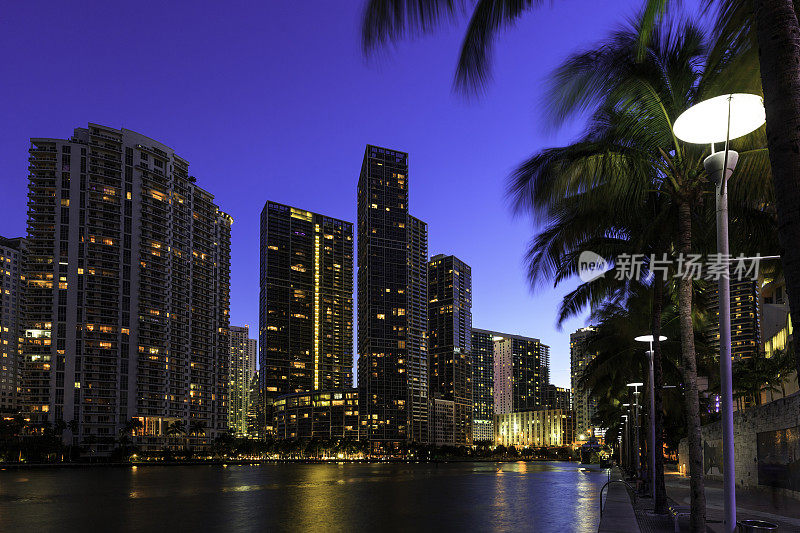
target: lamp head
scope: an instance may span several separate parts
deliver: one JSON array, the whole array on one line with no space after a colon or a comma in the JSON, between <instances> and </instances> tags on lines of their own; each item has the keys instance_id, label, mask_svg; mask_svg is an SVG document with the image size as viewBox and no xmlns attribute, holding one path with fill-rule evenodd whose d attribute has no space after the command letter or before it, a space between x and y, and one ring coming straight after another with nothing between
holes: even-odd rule
<instances>
[{"instance_id":1,"label":"lamp head","mask_svg":"<svg viewBox=\"0 0 800 533\"><path fill-rule=\"evenodd\" d=\"M654 336L652 335L641 335L643 336L638 336L633 340L640 342L645 342L649 343L654 341ZM663 336L659 336L659 341L663 341L667 340L667 337Z\"/></svg>"},{"instance_id":2,"label":"lamp head","mask_svg":"<svg viewBox=\"0 0 800 533\"><path fill-rule=\"evenodd\" d=\"M643 383L641 382L635 382L631 383L628 383L627 386L630 387L639 387L643 386Z\"/></svg>"},{"instance_id":3,"label":"lamp head","mask_svg":"<svg viewBox=\"0 0 800 533\"><path fill-rule=\"evenodd\" d=\"M673 131L676 137L688 143L697 144L709 144L723 142L728 138L732 140L748 134L759 128L765 121L765 112L762 99L759 95L740 93L717 96L698 103L684 111L674 122ZM728 136L728 121L730 113L730 131Z\"/></svg>"}]
</instances>

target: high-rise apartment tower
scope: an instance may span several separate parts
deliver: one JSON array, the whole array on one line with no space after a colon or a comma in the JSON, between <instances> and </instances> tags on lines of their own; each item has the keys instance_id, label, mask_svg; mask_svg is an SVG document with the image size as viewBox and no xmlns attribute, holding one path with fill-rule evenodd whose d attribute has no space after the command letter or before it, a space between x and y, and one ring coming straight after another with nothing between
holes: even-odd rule
<instances>
[{"instance_id":1,"label":"high-rise apartment tower","mask_svg":"<svg viewBox=\"0 0 800 533\"><path fill-rule=\"evenodd\" d=\"M26 279L21 368L23 405L33 422L77 421L77 430L64 432L74 443L91 445L94 454L110 453L119 434L134 416L144 427L134 433L135 442L143 447L164 445L168 425L178 422L204 430L195 440L202 446L227 429L229 292L231 217L219 210L212 194L200 188L189 174L189 164L170 148L139 133L90 123L87 128L77 128L70 139L33 138L30 145L28 232L24 273Z\"/></svg>"}]
</instances>

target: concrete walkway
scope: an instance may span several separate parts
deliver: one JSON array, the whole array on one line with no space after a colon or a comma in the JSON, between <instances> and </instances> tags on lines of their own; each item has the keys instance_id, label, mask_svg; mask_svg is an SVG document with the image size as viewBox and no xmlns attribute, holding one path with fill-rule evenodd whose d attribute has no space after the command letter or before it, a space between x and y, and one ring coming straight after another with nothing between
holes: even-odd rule
<instances>
[{"instance_id":1,"label":"concrete walkway","mask_svg":"<svg viewBox=\"0 0 800 533\"><path fill-rule=\"evenodd\" d=\"M624 484L620 483L611 483L606 490L602 515L598 530L598 533L641 533L628 490ZM615 467L612 471L612 479L621 479L620 471Z\"/></svg>"},{"instance_id":2,"label":"concrete walkway","mask_svg":"<svg viewBox=\"0 0 800 533\"><path fill-rule=\"evenodd\" d=\"M748 519L762 520L774 523L779 526L779 531L800 532L800 501L780 494L761 489L737 489L737 520ZM724 515L723 489L721 482L705 479L708 529L715 532L722 531L721 521ZM679 504L688 506L690 502L689 489L689 478L668 470L665 474L665 483L668 497Z\"/></svg>"}]
</instances>

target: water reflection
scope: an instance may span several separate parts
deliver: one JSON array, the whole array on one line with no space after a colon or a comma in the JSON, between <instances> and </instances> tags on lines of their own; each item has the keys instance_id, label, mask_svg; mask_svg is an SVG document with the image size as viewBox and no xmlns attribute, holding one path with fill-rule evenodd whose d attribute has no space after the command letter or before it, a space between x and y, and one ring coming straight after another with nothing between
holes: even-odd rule
<instances>
[{"instance_id":1,"label":"water reflection","mask_svg":"<svg viewBox=\"0 0 800 533\"><path fill-rule=\"evenodd\" d=\"M218 467L212 466L50 469L0 472L0 531L83 531L89 530L304 531L428 530L457 531L595 531L599 517L598 492L607 477L604 471L581 472L574 463L506 463L400 464L284 464Z\"/></svg>"}]
</instances>

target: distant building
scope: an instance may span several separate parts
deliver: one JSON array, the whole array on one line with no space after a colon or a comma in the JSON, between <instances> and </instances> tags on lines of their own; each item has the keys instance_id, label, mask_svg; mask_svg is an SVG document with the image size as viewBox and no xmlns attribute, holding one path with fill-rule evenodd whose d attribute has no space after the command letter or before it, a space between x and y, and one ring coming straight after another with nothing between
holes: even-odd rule
<instances>
[{"instance_id":1,"label":"distant building","mask_svg":"<svg viewBox=\"0 0 800 533\"><path fill-rule=\"evenodd\" d=\"M255 439L259 439L266 436L264 432L267 427L272 427L271 423L267 425L264 401L264 395L260 386L260 381L257 373L251 378L249 393L249 402L247 414L247 437Z\"/></svg>"},{"instance_id":2,"label":"distant building","mask_svg":"<svg viewBox=\"0 0 800 533\"><path fill-rule=\"evenodd\" d=\"M758 281L750 279L737 280L732 278L730 282L731 351L733 361L759 356L761 347L761 331ZM709 333L715 353L719 354L719 312L718 293L715 286L710 292L710 299L709 304L711 312Z\"/></svg>"},{"instance_id":3,"label":"distant building","mask_svg":"<svg viewBox=\"0 0 800 533\"><path fill-rule=\"evenodd\" d=\"M139 133L90 123L87 128L77 128L70 139L32 138L29 153L29 204L24 275L26 279L21 374L25 410L33 422L77 421L77 432L64 432L64 437L98 455L110 453L126 424L135 416L144 426L133 441L143 448L164 446L168 424L180 422L187 428L204 428L194 441L202 447L227 430L231 217L219 209L212 194L200 188L189 174L189 164L169 147Z\"/></svg>"},{"instance_id":4,"label":"distant building","mask_svg":"<svg viewBox=\"0 0 800 533\"><path fill-rule=\"evenodd\" d=\"M229 393L228 427L237 437L248 436L248 416L251 400L251 382L256 374L257 354L257 339L249 339L249 325L242 326L230 326Z\"/></svg>"},{"instance_id":5,"label":"distant building","mask_svg":"<svg viewBox=\"0 0 800 533\"><path fill-rule=\"evenodd\" d=\"M395 150L367 145L358 182L357 200L358 204L358 384L362 402L361 407L368 422L368 437L375 451L395 451L409 442L427 442L429 438L428 419L428 369L427 336L428 305L427 298L427 224L409 215L409 197L408 154Z\"/></svg>"},{"instance_id":6,"label":"distant building","mask_svg":"<svg viewBox=\"0 0 800 533\"><path fill-rule=\"evenodd\" d=\"M282 395L352 387L353 291L353 227L351 223L268 200L261 213L259 329L260 366L259 375L264 393L267 422L272 419L270 410L275 398Z\"/></svg>"},{"instance_id":7,"label":"distant building","mask_svg":"<svg viewBox=\"0 0 800 533\"><path fill-rule=\"evenodd\" d=\"M793 341L793 329L792 320L789 309L784 276L780 276L776 279L768 280L761 286L761 304L759 314L761 318L761 336L764 356L768 359L786 351ZM796 370L787 376L782 386L762 389L761 394L761 404L794 394L798 391L798 383Z\"/></svg>"},{"instance_id":8,"label":"distant building","mask_svg":"<svg viewBox=\"0 0 800 533\"><path fill-rule=\"evenodd\" d=\"M579 440L586 440L595 433L591 421L596 409L596 401L590 398L588 390L579 384L587 366L597 354L589 350L588 345L589 338L595 331L594 327L589 326L573 332L570 336L571 377L572 405L575 413L576 435Z\"/></svg>"},{"instance_id":9,"label":"distant building","mask_svg":"<svg viewBox=\"0 0 800 533\"><path fill-rule=\"evenodd\" d=\"M572 411L571 398L571 393L570 389L560 387L550 384L547 387L546 398L547 396L546 404L548 409L558 409L566 411Z\"/></svg>"},{"instance_id":10,"label":"distant building","mask_svg":"<svg viewBox=\"0 0 800 533\"><path fill-rule=\"evenodd\" d=\"M435 426L432 442L437 445L471 445L473 441L472 425L473 411L473 373L471 341L472 331L472 289L471 268L457 257L441 255L433 256L428 264L428 318L429 396L432 400L432 411L430 423Z\"/></svg>"},{"instance_id":11,"label":"distant building","mask_svg":"<svg viewBox=\"0 0 800 533\"><path fill-rule=\"evenodd\" d=\"M538 339L492 331L494 343L494 414L501 414L546 408L546 392L549 381L549 347L541 343Z\"/></svg>"},{"instance_id":12,"label":"distant building","mask_svg":"<svg viewBox=\"0 0 800 533\"><path fill-rule=\"evenodd\" d=\"M20 314L22 310L22 292L24 279L22 273L24 239L20 238L8 239L0 236L0 413L16 413L18 408L17 395L19 364Z\"/></svg>"},{"instance_id":13,"label":"distant building","mask_svg":"<svg viewBox=\"0 0 800 533\"><path fill-rule=\"evenodd\" d=\"M364 437L365 420L361 418L359 411L359 393L357 389L349 388L343 390L306 392L287 395L276 398L274 402L273 422L276 438L290 440L331 439L336 440L347 439L358 440Z\"/></svg>"},{"instance_id":14,"label":"distant building","mask_svg":"<svg viewBox=\"0 0 800 533\"><path fill-rule=\"evenodd\" d=\"M574 434L574 419L571 411L547 409L541 410L529 410L495 415L494 419L495 433L494 443L497 445L521 447L555 447L570 446L575 439Z\"/></svg>"},{"instance_id":15,"label":"distant building","mask_svg":"<svg viewBox=\"0 0 800 533\"><path fill-rule=\"evenodd\" d=\"M473 328L471 340L473 367L473 442L490 441L494 440L494 399L493 395L494 379L494 332Z\"/></svg>"}]
</instances>

